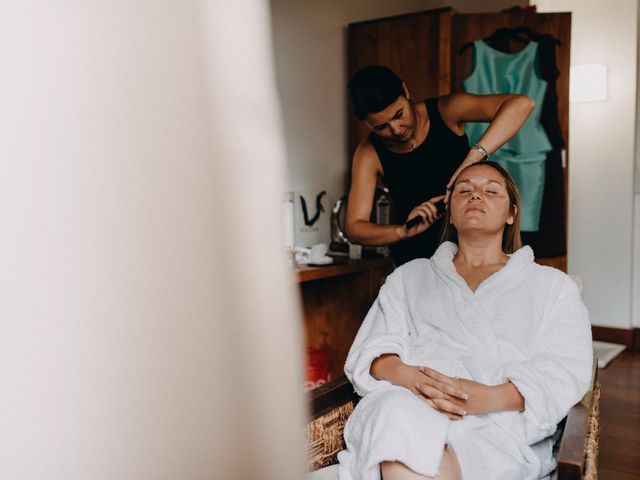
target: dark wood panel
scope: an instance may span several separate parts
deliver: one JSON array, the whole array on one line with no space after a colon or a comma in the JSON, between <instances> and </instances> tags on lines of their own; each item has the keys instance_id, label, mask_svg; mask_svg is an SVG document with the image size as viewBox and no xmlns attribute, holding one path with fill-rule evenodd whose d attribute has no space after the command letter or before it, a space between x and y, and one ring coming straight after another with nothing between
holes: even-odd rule
<instances>
[{"instance_id":1,"label":"dark wood panel","mask_svg":"<svg viewBox=\"0 0 640 480\"><path fill-rule=\"evenodd\" d=\"M330 365L331 377L336 378L343 374L344 363L350 347L362 321L370 307L372 301L370 291L371 280L369 272L365 271L331 278L307 282L300 285L303 303L307 346L313 348L329 347L331 361Z\"/></svg>"},{"instance_id":2,"label":"dark wood panel","mask_svg":"<svg viewBox=\"0 0 640 480\"><path fill-rule=\"evenodd\" d=\"M598 470L598 480L640 480L640 474L626 473L615 470L600 467Z\"/></svg>"},{"instance_id":3,"label":"dark wood panel","mask_svg":"<svg viewBox=\"0 0 640 480\"><path fill-rule=\"evenodd\" d=\"M633 344L634 331L631 329L627 329L592 325L592 335L594 340L620 344L630 346Z\"/></svg>"},{"instance_id":4,"label":"dark wood panel","mask_svg":"<svg viewBox=\"0 0 640 480\"><path fill-rule=\"evenodd\" d=\"M634 328L633 335L633 343L631 347L632 349L636 351L640 351L640 328Z\"/></svg>"},{"instance_id":5,"label":"dark wood panel","mask_svg":"<svg viewBox=\"0 0 640 480\"><path fill-rule=\"evenodd\" d=\"M560 257L556 257L536 258L536 263L543 265L550 266L558 269L564 272L567 272L567 256L562 256Z\"/></svg>"},{"instance_id":6,"label":"dark wood panel","mask_svg":"<svg viewBox=\"0 0 640 480\"><path fill-rule=\"evenodd\" d=\"M343 375L322 386L315 389L307 394L307 400L312 419L318 418L334 408L338 407L351 400L357 403L358 397L351 384L344 375Z\"/></svg>"},{"instance_id":7,"label":"dark wood panel","mask_svg":"<svg viewBox=\"0 0 640 480\"><path fill-rule=\"evenodd\" d=\"M385 282L387 277L392 271L392 267L390 265L381 268L377 268L371 271L371 297L372 299L376 298L379 291L382 286Z\"/></svg>"},{"instance_id":8,"label":"dark wood panel","mask_svg":"<svg viewBox=\"0 0 640 480\"><path fill-rule=\"evenodd\" d=\"M438 30L439 36L438 40L439 56L438 81L438 96L447 95L451 92L452 64L451 50L452 38L452 20L454 13L450 11L439 14L438 25Z\"/></svg>"}]
</instances>

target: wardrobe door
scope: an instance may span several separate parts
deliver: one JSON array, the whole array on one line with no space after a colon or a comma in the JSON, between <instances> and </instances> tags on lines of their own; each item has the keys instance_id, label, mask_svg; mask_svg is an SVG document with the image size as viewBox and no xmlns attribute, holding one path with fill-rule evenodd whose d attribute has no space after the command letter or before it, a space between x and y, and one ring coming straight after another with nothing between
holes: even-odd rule
<instances>
[{"instance_id":1,"label":"wardrobe door","mask_svg":"<svg viewBox=\"0 0 640 480\"><path fill-rule=\"evenodd\" d=\"M350 24L348 28L348 79L363 67L374 64L386 65L393 70L405 81L413 100L450 93L451 77L451 20L453 13L451 7L423 12ZM369 133L369 129L349 111L349 157L351 158L359 142Z\"/></svg>"},{"instance_id":2,"label":"wardrobe door","mask_svg":"<svg viewBox=\"0 0 640 480\"><path fill-rule=\"evenodd\" d=\"M555 61L558 72L555 84L558 100L553 102L557 107L557 113L547 118L545 128L552 145L560 145L553 160L547 159L547 174L542 214L539 233L523 233L525 243L531 244L536 253L537 261L566 271L566 243L568 183L568 115L571 13L500 12L488 14L463 14L455 15L452 20L451 44L452 68L452 92L463 91L462 82L471 74L473 47L467 48L461 53L461 48L471 42L488 37L500 28L528 27L531 31L541 34L549 34L559 40L560 44L555 46ZM511 53L516 53L523 48L526 44L510 41L509 45ZM546 96L542 114L548 113L549 97ZM550 188L554 191L553 195L547 195ZM549 122L550 117L556 117Z\"/></svg>"}]
</instances>

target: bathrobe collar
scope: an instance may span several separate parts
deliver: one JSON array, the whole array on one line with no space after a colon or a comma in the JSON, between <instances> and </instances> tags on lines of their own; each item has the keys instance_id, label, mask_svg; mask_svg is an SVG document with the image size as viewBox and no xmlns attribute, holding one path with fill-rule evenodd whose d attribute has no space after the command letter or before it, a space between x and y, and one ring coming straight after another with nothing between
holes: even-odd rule
<instances>
[{"instance_id":1,"label":"bathrobe collar","mask_svg":"<svg viewBox=\"0 0 640 480\"><path fill-rule=\"evenodd\" d=\"M478 294L494 285L502 283L511 278L530 265L534 262L534 255L532 249L528 246L524 246L508 256L510 257L504 267L484 280L473 293ZM470 292L471 292L466 282L457 272L453 264L453 258L458 250L457 244L449 241L442 243L431 258L432 265L436 271Z\"/></svg>"},{"instance_id":2,"label":"bathrobe collar","mask_svg":"<svg viewBox=\"0 0 640 480\"><path fill-rule=\"evenodd\" d=\"M445 242L437 250L431 258L431 264L434 272L448 287L456 314L450 320L458 322L458 327L465 335L467 344L475 346L478 351L483 351L492 356L501 356L497 333L494 328L492 316L486 309L485 301L487 298L486 294L497 286L501 292L506 284L511 283L516 275L533 263L534 257L531 248L526 246L511 254L505 266L482 282L474 292L469 287L465 280L459 275L453 264L453 258L459 247L453 242Z\"/></svg>"}]
</instances>

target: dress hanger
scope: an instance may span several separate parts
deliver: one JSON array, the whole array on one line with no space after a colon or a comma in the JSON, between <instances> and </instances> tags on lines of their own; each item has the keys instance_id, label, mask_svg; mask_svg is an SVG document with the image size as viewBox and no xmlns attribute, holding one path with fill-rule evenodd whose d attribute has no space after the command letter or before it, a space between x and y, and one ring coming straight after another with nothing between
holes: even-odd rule
<instances>
[{"instance_id":1,"label":"dress hanger","mask_svg":"<svg viewBox=\"0 0 640 480\"><path fill-rule=\"evenodd\" d=\"M484 38L483 42L490 43L509 40L514 40L525 44L531 41L552 40L557 45L561 45L561 43L558 39L547 33L540 34L532 31L530 28L523 25L523 26L508 28L500 28L489 36ZM475 42L468 42L461 47L458 54L461 54L468 48L472 46Z\"/></svg>"},{"instance_id":2,"label":"dress hanger","mask_svg":"<svg viewBox=\"0 0 640 480\"><path fill-rule=\"evenodd\" d=\"M539 33L532 31L528 26L520 25L522 26L515 27L511 29L517 34L522 35L528 36L531 40L538 41L543 40L548 40L552 41L556 45L560 46L561 44L560 40L547 33Z\"/></svg>"}]
</instances>

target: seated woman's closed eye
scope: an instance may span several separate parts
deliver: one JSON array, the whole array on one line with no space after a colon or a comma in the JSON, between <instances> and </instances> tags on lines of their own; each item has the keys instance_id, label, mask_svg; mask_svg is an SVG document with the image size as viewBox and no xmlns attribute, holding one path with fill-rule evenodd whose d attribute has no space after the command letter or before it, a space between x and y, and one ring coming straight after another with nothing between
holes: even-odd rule
<instances>
[{"instance_id":1,"label":"seated woman's closed eye","mask_svg":"<svg viewBox=\"0 0 640 480\"><path fill-rule=\"evenodd\" d=\"M360 478L366 479L427 478L501 479L546 478L554 468L550 438L560 420L583 395L589 383L592 356L589 318L576 287L565 273L535 264L531 249L521 245L519 226L520 204L517 186L502 167L490 161L465 168L457 176L446 211L442 243L432 258L410 261L390 275L363 323L346 361L345 372L362 398L344 429L347 449L339 454L341 479Z\"/></svg>"}]
</instances>

